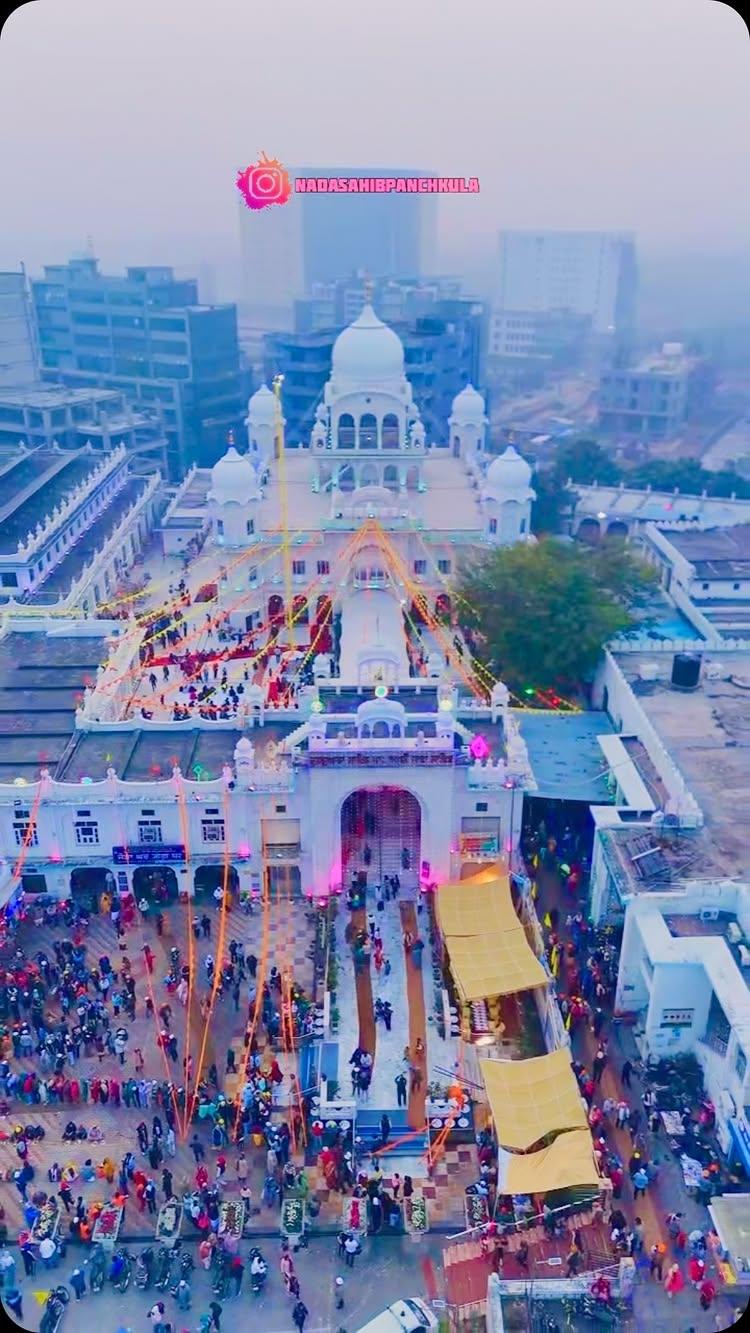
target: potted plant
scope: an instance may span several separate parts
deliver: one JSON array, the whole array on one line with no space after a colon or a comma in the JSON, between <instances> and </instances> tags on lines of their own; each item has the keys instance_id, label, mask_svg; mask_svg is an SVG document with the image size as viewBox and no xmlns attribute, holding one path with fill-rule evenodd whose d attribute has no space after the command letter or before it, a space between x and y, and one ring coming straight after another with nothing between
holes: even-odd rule
<instances>
[{"instance_id":1,"label":"potted plant","mask_svg":"<svg viewBox=\"0 0 750 1333\"><path fill-rule=\"evenodd\" d=\"M299 1236L304 1231L305 1209L303 1199L287 1196L283 1201L281 1212L280 1227L283 1234L289 1237Z\"/></svg>"},{"instance_id":2,"label":"potted plant","mask_svg":"<svg viewBox=\"0 0 750 1333\"><path fill-rule=\"evenodd\" d=\"M242 1236L245 1218L245 1202L241 1200L226 1200L220 1205L219 1222L219 1235L230 1234L239 1240Z\"/></svg>"},{"instance_id":3,"label":"potted plant","mask_svg":"<svg viewBox=\"0 0 750 1333\"><path fill-rule=\"evenodd\" d=\"M156 1240L168 1245L173 1244L180 1232L183 1212L181 1205L173 1198L162 1205L158 1215L156 1229Z\"/></svg>"},{"instance_id":4,"label":"potted plant","mask_svg":"<svg viewBox=\"0 0 750 1333\"><path fill-rule=\"evenodd\" d=\"M467 1193L464 1197L467 1229L473 1229L485 1225L489 1220L489 1212L487 1199L481 1195Z\"/></svg>"},{"instance_id":5,"label":"potted plant","mask_svg":"<svg viewBox=\"0 0 750 1333\"><path fill-rule=\"evenodd\" d=\"M112 1247L116 1242L123 1216L123 1208L109 1203L102 1208L97 1217L92 1234L92 1244L105 1243Z\"/></svg>"},{"instance_id":6,"label":"potted plant","mask_svg":"<svg viewBox=\"0 0 750 1333\"><path fill-rule=\"evenodd\" d=\"M55 1239L60 1219L60 1205L55 1197L47 1200L41 1207L39 1215L36 1220L32 1229L32 1239L37 1242L47 1238Z\"/></svg>"},{"instance_id":7,"label":"potted plant","mask_svg":"<svg viewBox=\"0 0 750 1333\"><path fill-rule=\"evenodd\" d=\"M404 1214L406 1227L411 1233L420 1234L426 1233L429 1228L427 1206L424 1197L416 1194L404 1200Z\"/></svg>"}]
</instances>

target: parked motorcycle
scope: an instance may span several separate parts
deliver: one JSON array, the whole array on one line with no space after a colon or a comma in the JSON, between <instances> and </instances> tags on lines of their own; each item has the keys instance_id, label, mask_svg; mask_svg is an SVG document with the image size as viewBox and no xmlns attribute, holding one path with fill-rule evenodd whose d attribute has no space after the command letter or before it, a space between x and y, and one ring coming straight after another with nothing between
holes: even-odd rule
<instances>
[{"instance_id":1,"label":"parked motorcycle","mask_svg":"<svg viewBox=\"0 0 750 1333\"><path fill-rule=\"evenodd\" d=\"M89 1279L89 1285L92 1292L100 1292L103 1287L106 1275L106 1255L101 1245L96 1245L92 1253L90 1262Z\"/></svg>"},{"instance_id":2,"label":"parked motorcycle","mask_svg":"<svg viewBox=\"0 0 750 1333\"><path fill-rule=\"evenodd\" d=\"M134 1284L139 1290L147 1290L151 1282L154 1268L154 1253L152 1247L147 1247L142 1250L137 1259L135 1267Z\"/></svg>"},{"instance_id":3,"label":"parked motorcycle","mask_svg":"<svg viewBox=\"0 0 750 1333\"><path fill-rule=\"evenodd\" d=\"M56 1333L62 1320L67 1305L70 1299L70 1294L65 1286L59 1285L49 1292L39 1326L39 1333Z\"/></svg>"}]
</instances>

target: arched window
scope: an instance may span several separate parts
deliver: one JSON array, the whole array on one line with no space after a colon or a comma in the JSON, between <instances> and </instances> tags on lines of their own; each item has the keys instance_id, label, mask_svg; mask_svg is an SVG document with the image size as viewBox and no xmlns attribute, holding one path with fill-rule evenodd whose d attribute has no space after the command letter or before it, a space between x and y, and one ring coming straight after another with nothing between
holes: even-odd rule
<instances>
[{"instance_id":1,"label":"arched window","mask_svg":"<svg viewBox=\"0 0 750 1333\"><path fill-rule=\"evenodd\" d=\"M340 491L347 492L354 490L355 482L353 466L347 465L340 470L338 480L338 486Z\"/></svg>"},{"instance_id":2,"label":"arched window","mask_svg":"<svg viewBox=\"0 0 750 1333\"><path fill-rule=\"evenodd\" d=\"M355 448L355 425L353 416L349 413L343 413L339 418L338 422L337 443L338 449L343 449L350 450Z\"/></svg>"},{"instance_id":3,"label":"arched window","mask_svg":"<svg viewBox=\"0 0 750 1333\"><path fill-rule=\"evenodd\" d=\"M376 449L378 444L377 435L377 421L374 413L365 413L360 417L359 440L359 449Z\"/></svg>"},{"instance_id":4,"label":"arched window","mask_svg":"<svg viewBox=\"0 0 750 1333\"><path fill-rule=\"evenodd\" d=\"M383 484L386 488L397 492L399 488L399 483L398 468L394 465L387 465L384 470L383 477Z\"/></svg>"},{"instance_id":5,"label":"arched window","mask_svg":"<svg viewBox=\"0 0 750 1333\"><path fill-rule=\"evenodd\" d=\"M377 465L373 463L367 463L362 466L360 470L359 481L360 486L378 485L379 481Z\"/></svg>"},{"instance_id":6,"label":"arched window","mask_svg":"<svg viewBox=\"0 0 750 1333\"><path fill-rule=\"evenodd\" d=\"M394 723L392 728L391 735L394 738L401 738L402 733L401 724L399 723Z\"/></svg>"},{"instance_id":7,"label":"arched window","mask_svg":"<svg viewBox=\"0 0 750 1333\"><path fill-rule=\"evenodd\" d=\"M399 424L397 415L394 413L388 413L383 417L382 426L382 448L394 450L399 448Z\"/></svg>"},{"instance_id":8,"label":"arched window","mask_svg":"<svg viewBox=\"0 0 750 1333\"><path fill-rule=\"evenodd\" d=\"M372 733L373 738L388 738L390 734L388 724L382 720L378 720L373 724Z\"/></svg>"}]
</instances>

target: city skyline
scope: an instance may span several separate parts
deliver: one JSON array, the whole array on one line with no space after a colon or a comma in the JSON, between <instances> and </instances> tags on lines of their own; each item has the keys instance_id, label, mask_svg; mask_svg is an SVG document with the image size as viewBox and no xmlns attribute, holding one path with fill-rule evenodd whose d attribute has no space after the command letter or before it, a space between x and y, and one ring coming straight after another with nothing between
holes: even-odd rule
<instances>
[{"instance_id":1,"label":"city skyline","mask_svg":"<svg viewBox=\"0 0 750 1333\"><path fill-rule=\"evenodd\" d=\"M198 9L166 3L148 14L149 42L143 44L140 0L125 16L111 8L73 0L62 11L42 3L17 9L5 25L0 45L2 109L14 132L5 136L2 164L6 193L2 268L24 261L31 272L85 247L89 236L105 268L130 263L215 264L221 270L219 299L226 299L227 272L240 269L235 174L264 148L289 164L304 161L419 162L427 170L478 175L481 194L440 200L438 218L441 266L458 256L494 252L500 228L633 230L644 249L740 251L748 232L750 210L735 184L748 174L743 129L747 119L746 36L740 17L726 6L666 1L604 12L591 0L576 0L562 11L542 0L517 12L476 3L464 29L439 21L421 0L407 8L381 7L363 48L361 32L344 28L342 7L334 0L313 13L290 1L275 8L273 23L233 12L220 0L209 28ZM388 85L402 94L373 106L363 87L375 92L387 68ZM429 15L431 52L429 62L413 58ZM335 89L319 72L336 40ZM282 57L254 65L248 53L277 46ZM210 93L195 105L198 85Z\"/></svg>"}]
</instances>

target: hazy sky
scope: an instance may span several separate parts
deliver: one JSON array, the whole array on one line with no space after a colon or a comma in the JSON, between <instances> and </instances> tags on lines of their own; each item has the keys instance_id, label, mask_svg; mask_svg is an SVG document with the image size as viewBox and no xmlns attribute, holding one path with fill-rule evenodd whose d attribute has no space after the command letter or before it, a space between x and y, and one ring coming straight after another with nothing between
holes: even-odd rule
<instances>
[{"instance_id":1,"label":"hazy sky","mask_svg":"<svg viewBox=\"0 0 750 1333\"><path fill-rule=\"evenodd\" d=\"M34 0L12 14L0 36L1 211L0 268L60 261L84 247L89 234L105 268L140 262L234 262L237 225L236 172L264 150L286 162L420 164L441 174L478 175L482 194L441 201L439 230L443 259L491 247L501 225L634 229L644 247L675 250L740 250L750 234L750 46L747 29L735 11L713 0L408 0L209 0L126 0Z\"/></svg>"}]
</instances>

